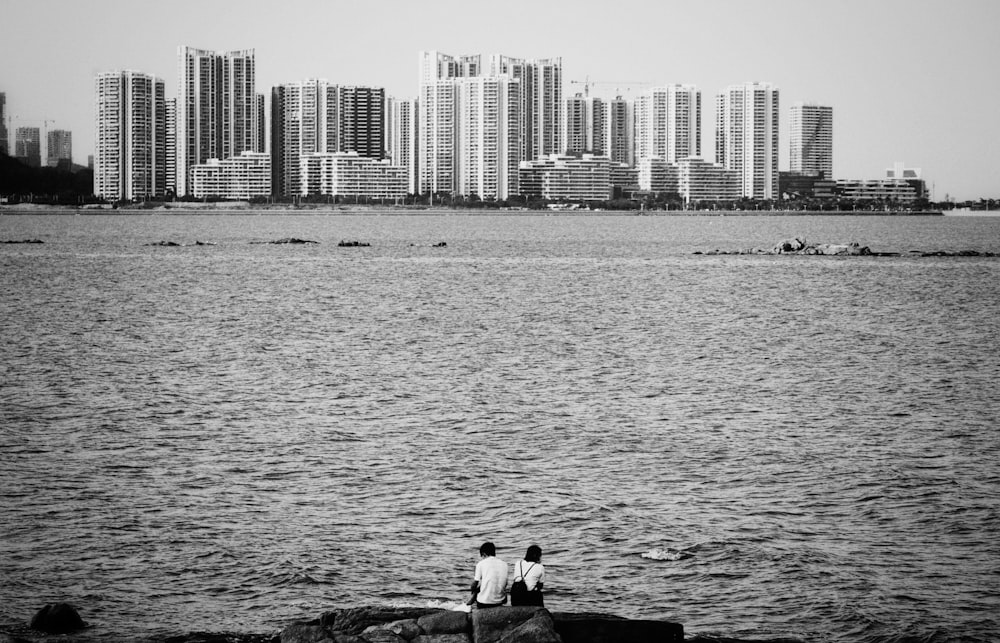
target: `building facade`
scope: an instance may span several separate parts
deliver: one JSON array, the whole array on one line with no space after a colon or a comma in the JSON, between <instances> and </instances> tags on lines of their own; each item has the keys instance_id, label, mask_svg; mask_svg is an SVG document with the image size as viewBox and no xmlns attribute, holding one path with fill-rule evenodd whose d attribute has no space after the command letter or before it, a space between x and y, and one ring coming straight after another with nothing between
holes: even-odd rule
<instances>
[{"instance_id":1,"label":"building facade","mask_svg":"<svg viewBox=\"0 0 1000 643\"><path fill-rule=\"evenodd\" d=\"M778 156L779 90L769 83L747 83L740 85L732 85L717 97L716 126L716 162L727 169L737 171L740 176L742 196L749 198L770 199L778 198Z\"/></svg>"},{"instance_id":2,"label":"building facade","mask_svg":"<svg viewBox=\"0 0 1000 643\"><path fill-rule=\"evenodd\" d=\"M564 153L571 154L578 154L589 153L599 156L608 156L609 152L607 143L609 123L608 103L601 98L588 96L579 93L566 100L566 123L564 129L566 139L562 148Z\"/></svg>"},{"instance_id":3,"label":"building facade","mask_svg":"<svg viewBox=\"0 0 1000 643\"><path fill-rule=\"evenodd\" d=\"M499 76L469 78L458 81L458 142L457 193L466 196L477 196L482 199L495 199L504 200L518 193L519 168L521 149L520 142L521 82L503 74Z\"/></svg>"},{"instance_id":4,"label":"building facade","mask_svg":"<svg viewBox=\"0 0 1000 643\"><path fill-rule=\"evenodd\" d=\"M611 162L607 157L599 157L589 154L577 156L553 154L547 158L533 161L525 161L520 164L520 191L523 196L558 201L606 201L612 197Z\"/></svg>"},{"instance_id":5,"label":"building facade","mask_svg":"<svg viewBox=\"0 0 1000 643\"><path fill-rule=\"evenodd\" d=\"M735 201L741 197L741 184L739 174L733 170L729 170L717 164L710 163L699 158L690 157L676 162L677 193L684 199L686 204L699 201Z\"/></svg>"},{"instance_id":6,"label":"building facade","mask_svg":"<svg viewBox=\"0 0 1000 643\"><path fill-rule=\"evenodd\" d=\"M564 128L565 124L563 86L562 61L560 57L544 59L522 59L496 54L489 57L488 72L491 76L506 75L520 81L522 95L521 160L543 159L553 154L560 154L565 141Z\"/></svg>"},{"instance_id":7,"label":"building facade","mask_svg":"<svg viewBox=\"0 0 1000 643\"><path fill-rule=\"evenodd\" d=\"M284 84L272 88L271 109L271 135L272 183L275 194L287 196L301 194L301 156L321 152L337 152L356 151L362 157L382 159L386 154L385 124L385 89L372 87L339 86L322 79L311 79L300 82Z\"/></svg>"},{"instance_id":8,"label":"building facade","mask_svg":"<svg viewBox=\"0 0 1000 643\"><path fill-rule=\"evenodd\" d=\"M210 159L204 163L192 166L190 174L191 181L190 194L197 198L206 198L232 200L245 200L271 195L271 177L270 156L264 152L245 151L238 155L224 159Z\"/></svg>"},{"instance_id":9,"label":"building facade","mask_svg":"<svg viewBox=\"0 0 1000 643\"><path fill-rule=\"evenodd\" d=\"M15 132L14 157L24 164L36 168L41 166L41 143L40 128L34 127L17 127Z\"/></svg>"},{"instance_id":10,"label":"building facade","mask_svg":"<svg viewBox=\"0 0 1000 643\"><path fill-rule=\"evenodd\" d=\"M390 98L387 102L387 126L386 133L388 145L388 158L392 165L404 167L407 173L407 192L416 195L419 191L418 138L418 103L415 99L401 100Z\"/></svg>"},{"instance_id":11,"label":"building facade","mask_svg":"<svg viewBox=\"0 0 1000 643\"><path fill-rule=\"evenodd\" d=\"M95 80L95 124L94 195L109 200L138 200L163 196L166 188L166 103L164 95L164 84L161 79L136 71L127 70L99 73Z\"/></svg>"},{"instance_id":12,"label":"building facade","mask_svg":"<svg viewBox=\"0 0 1000 643\"><path fill-rule=\"evenodd\" d=\"M52 167L62 167L66 169L71 169L72 165L72 133L67 130L58 129L47 132L47 166Z\"/></svg>"},{"instance_id":13,"label":"building facade","mask_svg":"<svg viewBox=\"0 0 1000 643\"><path fill-rule=\"evenodd\" d=\"M206 163L209 159L225 159L239 155L245 151L263 152L265 143L262 138L263 99L256 93L255 54L253 49L219 52L180 46L178 50L178 86L176 116L176 189L179 196L189 193L188 179L191 166Z\"/></svg>"},{"instance_id":14,"label":"building facade","mask_svg":"<svg viewBox=\"0 0 1000 643\"><path fill-rule=\"evenodd\" d=\"M701 156L701 91L693 85L669 85L650 89L636 100L635 146L637 159L656 157L672 162L691 156Z\"/></svg>"},{"instance_id":15,"label":"building facade","mask_svg":"<svg viewBox=\"0 0 1000 643\"><path fill-rule=\"evenodd\" d=\"M790 113L790 171L829 179L833 178L833 108L810 103L798 102L792 105Z\"/></svg>"},{"instance_id":16,"label":"building facade","mask_svg":"<svg viewBox=\"0 0 1000 643\"><path fill-rule=\"evenodd\" d=\"M302 195L322 195L351 197L378 200L396 200L404 198L407 193L407 172L405 167L392 165L388 159L380 160L362 156L353 151L337 153L315 153L301 156Z\"/></svg>"},{"instance_id":17,"label":"building facade","mask_svg":"<svg viewBox=\"0 0 1000 643\"><path fill-rule=\"evenodd\" d=\"M7 119L6 96L5 92L0 92L0 154L4 154L9 155L10 151L9 137L7 125Z\"/></svg>"},{"instance_id":18,"label":"building facade","mask_svg":"<svg viewBox=\"0 0 1000 643\"><path fill-rule=\"evenodd\" d=\"M635 161L634 144L634 108L632 102L619 96L608 102L607 109L608 115L607 122L606 143L609 157L613 163L633 166Z\"/></svg>"}]
</instances>

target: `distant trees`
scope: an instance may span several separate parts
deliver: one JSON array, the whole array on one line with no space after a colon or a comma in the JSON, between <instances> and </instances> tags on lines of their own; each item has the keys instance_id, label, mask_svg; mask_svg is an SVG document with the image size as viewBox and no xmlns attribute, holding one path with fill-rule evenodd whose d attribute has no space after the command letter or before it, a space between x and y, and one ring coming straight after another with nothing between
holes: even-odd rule
<instances>
[{"instance_id":1,"label":"distant trees","mask_svg":"<svg viewBox=\"0 0 1000 643\"><path fill-rule=\"evenodd\" d=\"M0 153L0 195L6 197L10 203L28 202L48 204L73 204L97 202L93 195L93 171L88 168L82 168L75 172L65 165L58 167L30 167L11 157Z\"/></svg>"}]
</instances>

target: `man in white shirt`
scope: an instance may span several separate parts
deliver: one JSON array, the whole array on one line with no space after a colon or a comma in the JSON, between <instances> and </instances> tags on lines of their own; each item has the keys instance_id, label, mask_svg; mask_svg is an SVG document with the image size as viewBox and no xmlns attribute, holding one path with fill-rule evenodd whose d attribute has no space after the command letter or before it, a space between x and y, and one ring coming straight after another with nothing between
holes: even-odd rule
<instances>
[{"instance_id":1,"label":"man in white shirt","mask_svg":"<svg viewBox=\"0 0 1000 643\"><path fill-rule=\"evenodd\" d=\"M508 567L506 562L496 557L495 545L491 542L485 542L480 548L481 560L476 564L474 581L472 590L477 608L486 608L495 607L505 604L507 599L507 589Z\"/></svg>"}]
</instances>

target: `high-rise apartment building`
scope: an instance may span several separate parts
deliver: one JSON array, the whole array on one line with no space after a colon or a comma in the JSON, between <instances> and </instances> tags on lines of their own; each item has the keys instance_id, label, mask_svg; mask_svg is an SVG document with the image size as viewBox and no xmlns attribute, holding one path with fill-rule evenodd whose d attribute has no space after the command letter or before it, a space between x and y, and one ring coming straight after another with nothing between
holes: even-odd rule
<instances>
[{"instance_id":1,"label":"high-rise apartment building","mask_svg":"<svg viewBox=\"0 0 1000 643\"><path fill-rule=\"evenodd\" d=\"M18 127L15 131L15 136L14 157L30 167L41 167L40 129L36 127Z\"/></svg>"},{"instance_id":2,"label":"high-rise apartment building","mask_svg":"<svg viewBox=\"0 0 1000 643\"><path fill-rule=\"evenodd\" d=\"M563 148L566 153L575 154L590 153L596 156L608 156L607 140L609 123L608 118L609 114L607 102L600 98L587 96L579 93L566 100L566 122L564 130L566 138Z\"/></svg>"},{"instance_id":3,"label":"high-rise apartment building","mask_svg":"<svg viewBox=\"0 0 1000 643\"><path fill-rule=\"evenodd\" d=\"M810 103L798 102L792 105L790 115L790 171L832 179L833 157L833 108Z\"/></svg>"},{"instance_id":4,"label":"high-rise apartment building","mask_svg":"<svg viewBox=\"0 0 1000 643\"><path fill-rule=\"evenodd\" d=\"M386 154L385 131L385 93L383 88L367 87L339 86L322 79L311 79L301 82L284 84L272 88L271 113L271 160L273 190L280 195L297 195L301 193L301 156L317 153L357 152L363 158L383 159Z\"/></svg>"},{"instance_id":5,"label":"high-rise apartment building","mask_svg":"<svg viewBox=\"0 0 1000 643\"><path fill-rule=\"evenodd\" d=\"M607 107L608 116L607 123L606 143L609 156L613 164L619 165L624 164L630 166L634 165L634 108L632 102L619 96L609 101Z\"/></svg>"},{"instance_id":6,"label":"high-rise apartment building","mask_svg":"<svg viewBox=\"0 0 1000 643\"><path fill-rule=\"evenodd\" d=\"M778 154L779 90L769 83L747 83L739 85L732 85L717 97L716 130L716 162L725 168L739 172L742 197L769 199L778 198Z\"/></svg>"},{"instance_id":7,"label":"high-rise apartment building","mask_svg":"<svg viewBox=\"0 0 1000 643\"><path fill-rule=\"evenodd\" d=\"M9 154L10 149L9 142L9 136L7 126L6 95L4 92L0 92L0 154Z\"/></svg>"},{"instance_id":8,"label":"high-rise apartment building","mask_svg":"<svg viewBox=\"0 0 1000 643\"><path fill-rule=\"evenodd\" d=\"M163 80L140 72L128 70L99 73L95 80L95 127L94 195L110 200L133 200L161 196L166 192L166 105Z\"/></svg>"},{"instance_id":9,"label":"high-rise apartment building","mask_svg":"<svg viewBox=\"0 0 1000 643\"><path fill-rule=\"evenodd\" d=\"M490 178L481 184L471 180L474 155L483 152L485 159L505 158L497 167L506 165L511 145L515 143L518 161L540 158L559 151L564 143L564 114L561 59L525 60L496 55L490 57L484 66L480 55L454 57L434 51L420 52L418 142L419 192L459 192L476 189L473 193L485 198L503 193L518 181L516 174L500 181L494 191ZM479 128L474 119L485 117L491 134ZM468 137L481 136L485 145L492 145L496 149L487 149ZM516 106L509 102L514 94L520 98ZM486 85L472 79L495 79Z\"/></svg>"},{"instance_id":10,"label":"high-rise apartment building","mask_svg":"<svg viewBox=\"0 0 1000 643\"><path fill-rule=\"evenodd\" d=\"M701 153L701 91L693 85L675 85L651 88L636 100L636 123L635 142L637 158L661 158L669 162L675 162L691 156L699 157Z\"/></svg>"},{"instance_id":11,"label":"high-rise apartment building","mask_svg":"<svg viewBox=\"0 0 1000 643\"><path fill-rule=\"evenodd\" d=\"M58 167L62 166L66 169L70 169L72 165L72 133L67 130L58 129L47 132L47 166L52 167Z\"/></svg>"},{"instance_id":12,"label":"high-rise apartment building","mask_svg":"<svg viewBox=\"0 0 1000 643\"><path fill-rule=\"evenodd\" d=\"M239 155L245 151L264 151L261 123L263 100L256 92L255 73L255 55L253 49L219 52L180 46L178 50L178 86L176 116L176 185L177 195L187 195L190 168L214 158L222 160Z\"/></svg>"},{"instance_id":13,"label":"high-rise apartment building","mask_svg":"<svg viewBox=\"0 0 1000 643\"><path fill-rule=\"evenodd\" d=\"M177 98L170 98L166 100L165 108L165 169L166 173L165 194L176 194L176 146Z\"/></svg>"},{"instance_id":14,"label":"high-rise apartment building","mask_svg":"<svg viewBox=\"0 0 1000 643\"><path fill-rule=\"evenodd\" d=\"M458 194L475 195L481 198L505 200L518 193L518 169L521 151L520 141L521 85L519 81L506 75L470 78L458 80L458 139L460 143L458 158Z\"/></svg>"},{"instance_id":15,"label":"high-rise apartment building","mask_svg":"<svg viewBox=\"0 0 1000 643\"><path fill-rule=\"evenodd\" d=\"M385 120L385 112L386 96L384 88L378 87L348 86L339 86L340 104L338 130L338 149L331 151L342 152L357 152L360 157L382 160L386 157Z\"/></svg>"},{"instance_id":16,"label":"high-rise apartment building","mask_svg":"<svg viewBox=\"0 0 1000 643\"><path fill-rule=\"evenodd\" d=\"M552 154L559 154L565 142L564 128L565 124L562 67L562 59L558 57L549 59L520 59L502 55L492 55L489 59L488 74L492 76L507 75L521 81L522 103L522 148L521 157L523 161L547 158Z\"/></svg>"},{"instance_id":17,"label":"high-rise apartment building","mask_svg":"<svg viewBox=\"0 0 1000 643\"><path fill-rule=\"evenodd\" d=\"M386 134L389 159L393 165L405 168L407 179L407 192L415 195L419 191L418 156L418 138L417 134L418 118L418 103L415 99L403 100L388 97L386 102L387 120Z\"/></svg>"}]
</instances>

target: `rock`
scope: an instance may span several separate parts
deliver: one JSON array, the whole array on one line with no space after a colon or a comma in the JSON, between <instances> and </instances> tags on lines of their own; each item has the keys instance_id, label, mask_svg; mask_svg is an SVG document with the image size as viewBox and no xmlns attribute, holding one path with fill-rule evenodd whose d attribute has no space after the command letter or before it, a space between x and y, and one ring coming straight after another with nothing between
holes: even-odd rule
<instances>
[{"instance_id":1,"label":"rock","mask_svg":"<svg viewBox=\"0 0 1000 643\"><path fill-rule=\"evenodd\" d=\"M335 610L323 614L320 619L320 624L330 631L356 635L360 634L367 628L373 625L385 625L396 621L410 619L418 619L427 614L443 611L435 608L408 608L358 607Z\"/></svg>"},{"instance_id":2,"label":"rock","mask_svg":"<svg viewBox=\"0 0 1000 643\"><path fill-rule=\"evenodd\" d=\"M554 623L550 614L543 610L535 613L531 618L507 633L500 639L499 643L563 643L563 640L554 628Z\"/></svg>"},{"instance_id":3,"label":"rock","mask_svg":"<svg viewBox=\"0 0 1000 643\"><path fill-rule=\"evenodd\" d=\"M30 622L30 628L49 633L66 633L85 628L86 624L81 618L75 608L66 603L48 604L36 613Z\"/></svg>"},{"instance_id":4,"label":"rock","mask_svg":"<svg viewBox=\"0 0 1000 643\"><path fill-rule=\"evenodd\" d=\"M2 242L8 244L41 244L44 242L39 239L26 239L22 240L6 240Z\"/></svg>"},{"instance_id":5,"label":"rock","mask_svg":"<svg viewBox=\"0 0 1000 643\"><path fill-rule=\"evenodd\" d=\"M546 609L537 607L500 607L484 609L476 609L471 612L472 628L472 635L475 643L500 643L500 641L513 641L519 639L511 639L506 636L539 613L549 614Z\"/></svg>"},{"instance_id":6,"label":"rock","mask_svg":"<svg viewBox=\"0 0 1000 643\"><path fill-rule=\"evenodd\" d=\"M357 241L340 241L338 244L339 247L370 247L370 243L363 242Z\"/></svg>"},{"instance_id":7,"label":"rock","mask_svg":"<svg viewBox=\"0 0 1000 643\"><path fill-rule=\"evenodd\" d=\"M575 614L558 613L553 615L555 630L562 638L563 643L606 643L610 641L629 641L633 643L684 643L683 625L665 621L624 619L613 615Z\"/></svg>"},{"instance_id":8,"label":"rock","mask_svg":"<svg viewBox=\"0 0 1000 643\"><path fill-rule=\"evenodd\" d=\"M473 643L470 634L466 633L455 633L451 634L427 634L421 635L414 639L412 643Z\"/></svg>"},{"instance_id":9,"label":"rock","mask_svg":"<svg viewBox=\"0 0 1000 643\"><path fill-rule=\"evenodd\" d=\"M330 633L323 626L313 622L307 623L294 623L284 628L281 633L280 639L281 643L333 643L334 640Z\"/></svg>"},{"instance_id":10,"label":"rock","mask_svg":"<svg viewBox=\"0 0 1000 643\"><path fill-rule=\"evenodd\" d=\"M155 246L176 247L181 246L181 244L173 241L168 241L160 240L162 241L153 242L145 244L147 246Z\"/></svg>"},{"instance_id":11,"label":"rock","mask_svg":"<svg viewBox=\"0 0 1000 643\"><path fill-rule=\"evenodd\" d=\"M784 240L775 245L771 250L770 253L775 254L779 254L797 252L806 247L806 242L804 238L797 237L793 239Z\"/></svg>"},{"instance_id":12,"label":"rock","mask_svg":"<svg viewBox=\"0 0 1000 643\"><path fill-rule=\"evenodd\" d=\"M422 628L418 625L418 621L414 619L407 619L391 622L384 627L408 641L423 633Z\"/></svg>"},{"instance_id":13,"label":"rock","mask_svg":"<svg viewBox=\"0 0 1000 643\"><path fill-rule=\"evenodd\" d=\"M471 631L470 614L462 611L445 610L441 610L435 613L424 615L417 619L417 623L421 630L427 634L464 634Z\"/></svg>"},{"instance_id":14,"label":"rock","mask_svg":"<svg viewBox=\"0 0 1000 643\"><path fill-rule=\"evenodd\" d=\"M360 638L370 643L406 643L406 639L396 633L386 629L386 626L379 625L369 627L361 634Z\"/></svg>"}]
</instances>

